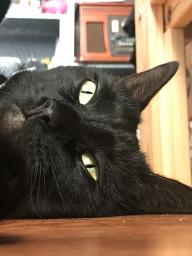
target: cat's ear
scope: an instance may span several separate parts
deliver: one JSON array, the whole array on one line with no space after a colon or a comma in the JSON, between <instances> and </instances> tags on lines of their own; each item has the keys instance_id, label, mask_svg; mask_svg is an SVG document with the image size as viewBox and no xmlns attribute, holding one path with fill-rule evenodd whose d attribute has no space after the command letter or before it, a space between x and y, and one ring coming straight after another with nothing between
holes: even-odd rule
<instances>
[{"instance_id":1,"label":"cat's ear","mask_svg":"<svg viewBox=\"0 0 192 256\"><path fill-rule=\"evenodd\" d=\"M124 78L127 87L131 92L133 96L133 97L138 103L141 111L147 106L149 102L158 91L172 78L178 69L180 63L176 62L170 62L156 67L145 72L140 73Z\"/></svg>"}]
</instances>

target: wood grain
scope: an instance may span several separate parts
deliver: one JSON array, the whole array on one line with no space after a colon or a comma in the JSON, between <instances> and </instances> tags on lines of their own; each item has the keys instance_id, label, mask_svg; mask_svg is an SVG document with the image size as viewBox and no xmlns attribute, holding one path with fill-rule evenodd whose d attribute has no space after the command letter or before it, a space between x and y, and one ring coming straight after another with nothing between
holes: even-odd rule
<instances>
[{"instance_id":1,"label":"wood grain","mask_svg":"<svg viewBox=\"0 0 192 256\"><path fill-rule=\"evenodd\" d=\"M166 28L183 28L189 24L192 19L192 0L167 0L164 7L164 13Z\"/></svg>"},{"instance_id":2,"label":"wood grain","mask_svg":"<svg viewBox=\"0 0 192 256\"><path fill-rule=\"evenodd\" d=\"M167 31L164 35L163 24L163 5L150 5L149 0L135 0L136 12L137 14L138 8L142 8L142 14L141 19L136 19L136 38L137 68L137 72L143 71L149 69L162 63L177 60L180 64L179 70L170 83L163 88L152 100L142 115L143 122L140 128L141 149L147 156L147 160L153 171L171 178L176 179L188 185L191 185L191 176L189 156L188 128L187 115L186 92L185 70L184 57L184 40L183 29L174 29Z\"/></svg>"},{"instance_id":3,"label":"wood grain","mask_svg":"<svg viewBox=\"0 0 192 256\"><path fill-rule=\"evenodd\" d=\"M187 104L186 86L185 67L184 42L184 34L183 29L170 29L165 32L164 39L164 54L165 62L173 60L179 61L180 66L178 71L165 88L164 95L162 93L162 108L164 108L164 111L162 111L161 122L162 138L164 138L163 142L164 146L163 156L164 162L164 170L166 170L168 176L173 176L178 180L188 185L191 185L191 174L190 167L188 127Z\"/></svg>"},{"instance_id":4,"label":"wood grain","mask_svg":"<svg viewBox=\"0 0 192 256\"><path fill-rule=\"evenodd\" d=\"M167 1L165 0L150 0L150 4L152 5L156 5L163 4Z\"/></svg>"},{"instance_id":5,"label":"wood grain","mask_svg":"<svg viewBox=\"0 0 192 256\"><path fill-rule=\"evenodd\" d=\"M1 223L0 230L0 255L5 256L64 256L118 256L166 256L170 255L179 256L183 255L188 256L192 256L192 216L186 215L182 215L170 216L172 215L160 216L153 215L151 216L129 216L109 218L87 219L74 219L52 220L33 220L9 221Z\"/></svg>"},{"instance_id":6,"label":"wood grain","mask_svg":"<svg viewBox=\"0 0 192 256\"><path fill-rule=\"evenodd\" d=\"M79 3L81 9L82 7L83 11L83 15L90 15L91 12L94 16L98 16L102 15L106 16L113 15L121 15L126 16L130 15L131 12L133 7L133 3L131 2L122 2L116 3L112 2L106 3L98 2L100 3L92 2L94 3L88 2L90 3Z\"/></svg>"},{"instance_id":7,"label":"wood grain","mask_svg":"<svg viewBox=\"0 0 192 256\"><path fill-rule=\"evenodd\" d=\"M164 62L163 57L163 9L161 5L151 6L149 0L144 1L142 0L136 0L135 3L135 7L136 15L139 8L142 9L142 14L141 19L137 18L135 22L136 26L136 48L137 68L137 72L141 72L147 70L156 66ZM158 93L142 113L142 118L143 122L140 126L140 134L141 150L145 153L147 157L147 161L151 167L154 171L160 174L164 174L163 170L162 157L162 150L159 109L160 108L159 97Z\"/></svg>"}]
</instances>

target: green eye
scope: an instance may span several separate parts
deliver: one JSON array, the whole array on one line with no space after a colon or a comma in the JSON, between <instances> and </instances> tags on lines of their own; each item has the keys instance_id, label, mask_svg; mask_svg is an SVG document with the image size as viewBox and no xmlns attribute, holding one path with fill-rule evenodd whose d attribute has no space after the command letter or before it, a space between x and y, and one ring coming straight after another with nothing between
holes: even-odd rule
<instances>
[{"instance_id":1,"label":"green eye","mask_svg":"<svg viewBox=\"0 0 192 256\"><path fill-rule=\"evenodd\" d=\"M93 96L95 92L96 88L96 86L94 82L90 81L85 81L81 88L79 95L79 101L81 104L85 104L88 103Z\"/></svg>"},{"instance_id":2,"label":"green eye","mask_svg":"<svg viewBox=\"0 0 192 256\"><path fill-rule=\"evenodd\" d=\"M99 177L99 174L98 169L95 162L92 157L87 154L83 154L85 155L82 155L82 160L87 170L93 178L97 181Z\"/></svg>"}]
</instances>

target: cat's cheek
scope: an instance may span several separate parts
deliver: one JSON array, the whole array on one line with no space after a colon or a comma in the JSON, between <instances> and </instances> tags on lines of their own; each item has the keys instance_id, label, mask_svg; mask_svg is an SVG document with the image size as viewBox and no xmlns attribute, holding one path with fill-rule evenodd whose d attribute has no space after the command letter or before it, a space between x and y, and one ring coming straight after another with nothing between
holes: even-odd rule
<instances>
[{"instance_id":1,"label":"cat's cheek","mask_svg":"<svg viewBox=\"0 0 192 256\"><path fill-rule=\"evenodd\" d=\"M18 140L25 122L25 118L22 112L18 106L14 105L12 105L10 109L7 113L5 113L1 121L0 127L1 133L5 139L11 143L15 144Z\"/></svg>"},{"instance_id":2,"label":"cat's cheek","mask_svg":"<svg viewBox=\"0 0 192 256\"><path fill-rule=\"evenodd\" d=\"M16 211L22 202L24 198L24 195L26 191L26 188L21 184L25 184L25 182L21 182L22 178L23 177L14 177L13 176L9 178L5 177L4 176L0 183L1 186L0 193L1 191L0 204L1 207L0 212L0 219L4 218L8 218L13 217ZM5 195L6 193L6 197L1 196L4 195ZM13 174L13 173L11 171L10 173ZM3 184L1 184L2 181Z\"/></svg>"},{"instance_id":3,"label":"cat's cheek","mask_svg":"<svg viewBox=\"0 0 192 256\"><path fill-rule=\"evenodd\" d=\"M3 119L4 126L9 130L11 131L13 130L17 130L22 128L25 121L25 118L22 112L18 106L14 105L13 105L11 109L8 113L6 113Z\"/></svg>"}]
</instances>

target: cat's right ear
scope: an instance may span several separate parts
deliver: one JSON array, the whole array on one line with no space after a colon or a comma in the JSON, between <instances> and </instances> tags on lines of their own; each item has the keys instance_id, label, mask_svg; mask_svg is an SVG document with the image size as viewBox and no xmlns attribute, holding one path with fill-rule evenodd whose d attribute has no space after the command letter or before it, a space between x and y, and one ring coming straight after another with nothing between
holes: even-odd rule
<instances>
[{"instance_id":1,"label":"cat's right ear","mask_svg":"<svg viewBox=\"0 0 192 256\"><path fill-rule=\"evenodd\" d=\"M139 105L141 111L147 106L149 102L160 89L172 78L177 71L179 66L179 62L170 62L156 67L145 72L140 73L124 78L124 82L125 82L127 87L131 93L132 93L133 97Z\"/></svg>"}]
</instances>

